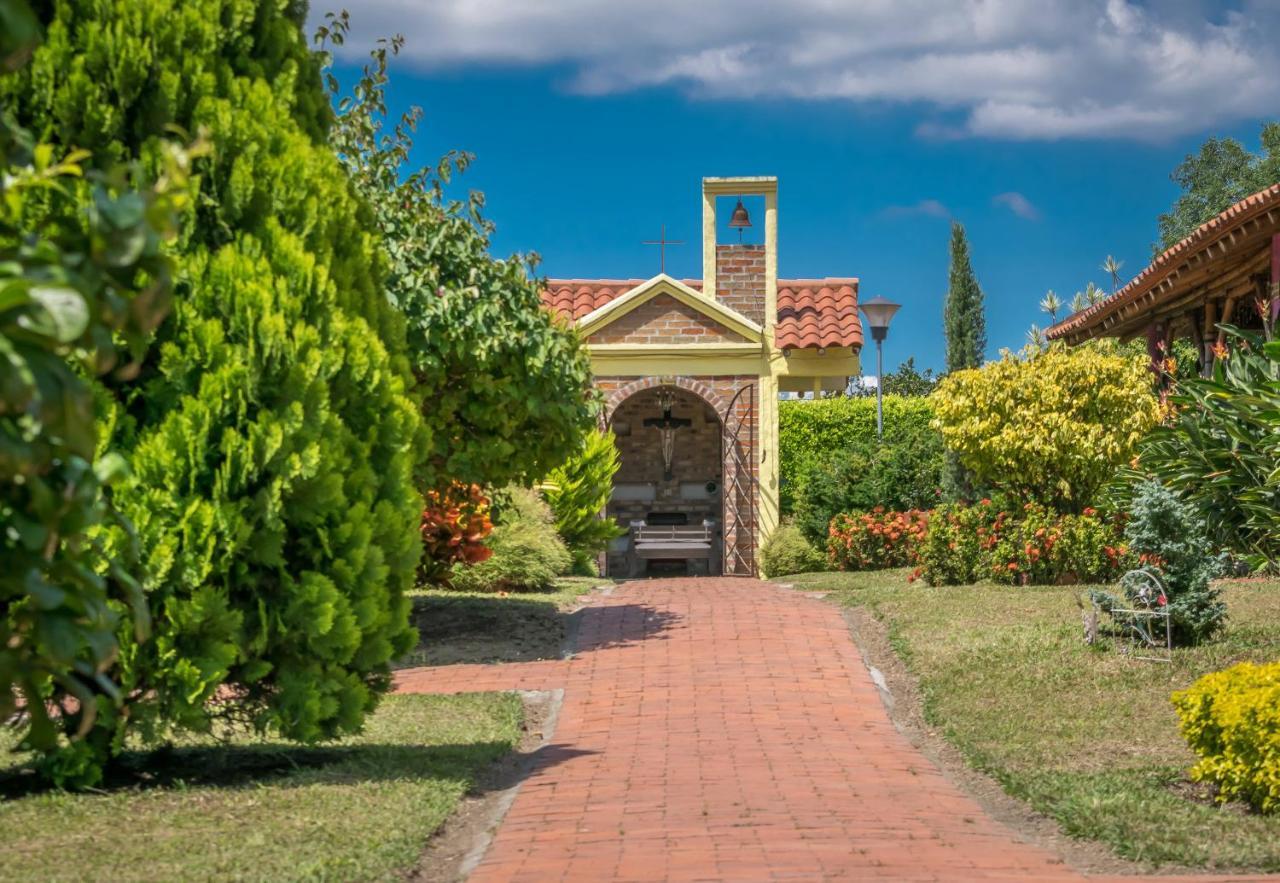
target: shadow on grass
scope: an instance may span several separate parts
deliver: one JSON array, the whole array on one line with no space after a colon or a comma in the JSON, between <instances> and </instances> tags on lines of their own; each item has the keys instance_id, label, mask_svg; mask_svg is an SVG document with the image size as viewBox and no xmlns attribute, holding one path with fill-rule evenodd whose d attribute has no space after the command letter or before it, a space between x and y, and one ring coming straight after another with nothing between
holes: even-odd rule
<instances>
[{"instance_id":1,"label":"shadow on grass","mask_svg":"<svg viewBox=\"0 0 1280 883\"><path fill-rule=\"evenodd\" d=\"M516 783L531 771L549 768L589 752L555 744L524 754L515 751L509 742L494 741L426 746L381 744L317 747L298 747L277 745L166 747L147 752L127 752L108 768L95 793L213 787L221 790L306 787L329 784L353 784L419 778L466 780L473 791L500 790ZM31 768L22 765L0 770L0 801L57 792L37 777ZM513 775L478 786L475 774L494 762L509 757L518 761L508 765Z\"/></svg>"},{"instance_id":2,"label":"shadow on grass","mask_svg":"<svg viewBox=\"0 0 1280 883\"><path fill-rule=\"evenodd\" d=\"M413 598L412 624L419 630L419 643L415 650L396 663L396 668L463 663L525 662L560 657L571 628L570 615L561 611L554 601L539 599L536 595L512 596L434 593Z\"/></svg>"}]
</instances>

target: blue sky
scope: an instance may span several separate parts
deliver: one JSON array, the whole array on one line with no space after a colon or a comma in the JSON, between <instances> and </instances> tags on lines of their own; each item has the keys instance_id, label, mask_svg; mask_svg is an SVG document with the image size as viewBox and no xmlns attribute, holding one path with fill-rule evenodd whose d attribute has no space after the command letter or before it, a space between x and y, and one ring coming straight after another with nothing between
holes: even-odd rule
<instances>
[{"instance_id":1,"label":"blue sky","mask_svg":"<svg viewBox=\"0 0 1280 883\"><path fill-rule=\"evenodd\" d=\"M778 20L767 4L741 2L724 11L748 22L726 36L711 16L682 22L683 5L637 4L550 3L529 21L493 1L371 0L354 12L355 35L338 70L346 79L373 34L405 33L407 50L393 65L391 98L396 111L418 104L426 111L415 158L425 164L450 147L477 154L462 184L486 192L497 252L538 251L546 276L643 277L658 272L657 250L641 244L666 224L668 236L688 243L668 249L667 271L677 276L700 276L700 178L705 175L778 175L781 276L857 275L865 297L879 293L903 303L886 346L886 365L913 355L921 366L942 367L941 305L946 286L950 219L965 223L986 301L990 352L1021 345L1031 322L1044 322L1036 303L1050 287L1067 300L1089 281L1108 282L1099 267L1107 253L1123 260L1126 278L1150 260L1156 217L1178 195L1168 172L1210 134L1231 135L1255 148L1260 123L1274 105L1276 65L1277 4L1172 2L973 0L925 39L909 27L902 8L929 3L868 1L860 21ZM860 35L861 47L838 40L814 57L813 43L845 26ZM677 36L650 22L665 15ZM1138 45L1159 47L1148 59ZM1092 17L1073 18L1092 4Z\"/></svg>"}]
</instances>

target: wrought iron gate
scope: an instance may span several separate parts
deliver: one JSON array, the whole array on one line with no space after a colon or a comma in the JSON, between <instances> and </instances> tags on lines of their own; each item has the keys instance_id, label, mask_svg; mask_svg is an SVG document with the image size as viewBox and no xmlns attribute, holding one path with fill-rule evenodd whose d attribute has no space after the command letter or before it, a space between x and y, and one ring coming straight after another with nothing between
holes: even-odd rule
<instances>
[{"instance_id":1,"label":"wrought iron gate","mask_svg":"<svg viewBox=\"0 0 1280 883\"><path fill-rule=\"evenodd\" d=\"M723 416L722 430L723 434L723 574L753 576L756 572L757 491L756 484L756 423L754 418L755 384L749 384L738 391L729 404Z\"/></svg>"}]
</instances>

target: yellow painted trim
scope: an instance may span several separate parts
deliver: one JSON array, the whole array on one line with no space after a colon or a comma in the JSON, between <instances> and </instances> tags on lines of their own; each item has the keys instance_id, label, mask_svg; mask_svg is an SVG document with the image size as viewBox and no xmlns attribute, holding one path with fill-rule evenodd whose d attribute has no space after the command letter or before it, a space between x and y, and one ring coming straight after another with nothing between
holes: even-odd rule
<instances>
[{"instance_id":1,"label":"yellow painted trim","mask_svg":"<svg viewBox=\"0 0 1280 883\"><path fill-rule=\"evenodd\" d=\"M764 351L761 342L719 342L717 343L660 344L638 343L605 343L590 345L589 350L593 356L614 356L618 355L690 357L697 358L709 355L730 356L748 355L759 359Z\"/></svg>"},{"instance_id":2,"label":"yellow painted trim","mask_svg":"<svg viewBox=\"0 0 1280 883\"><path fill-rule=\"evenodd\" d=\"M702 183L704 194L721 195L759 195L776 192L778 180L776 176L738 176L736 177L704 177Z\"/></svg>"},{"instance_id":3,"label":"yellow painted trim","mask_svg":"<svg viewBox=\"0 0 1280 883\"><path fill-rule=\"evenodd\" d=\"M591 350L592 371L597 376L665 376L674 375L693 376L742 375L759 377L766 361L758 350L750 354L728 355L715 353L693 354L686 352L675 354L655 352L603 353Z\"/></svg>"},{"instance_id":4,"label":"yellow painted trim","mask_svg":"<svg viewBox=\"0 0 1280 883\"><path fill-rule=\"evenodd\" d=\"M810 350L793 350L789 356L778 353L778 372L781 376L796 377L811 377L854 376L861 372L859 355L856 351L845 348L832 348L822 355Z\"/></svg>"},{"instance_id":5,"label":"yellow painted trim","mask_svg":"<svg viewBox=\"0 0 1280 883\"><path fill-rule=\"evenodd\" d=\"M757 323L665 274L659 274L619 298L613 300L582 317L577 324L579 332L584 338L588 337L657 296L667 294L689 307L744 337L747 341L758 344L762 339L763 329Z\"/></svg>"}]
</instances>

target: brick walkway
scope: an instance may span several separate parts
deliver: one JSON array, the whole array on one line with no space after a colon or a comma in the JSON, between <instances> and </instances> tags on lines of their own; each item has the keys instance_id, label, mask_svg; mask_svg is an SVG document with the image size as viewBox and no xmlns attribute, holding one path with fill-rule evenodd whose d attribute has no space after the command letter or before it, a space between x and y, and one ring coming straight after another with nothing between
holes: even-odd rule
<instances>
[{"instance_id":1,"label":"brick walkway","mask_svg":"<svg viewBox=\"0 0 1280 883\"><path fill-rule=\"evenodd\" d=\"M406 693L565 688L564 703L552 742L539 751L534 771L523 785L472 881L871 879L914 880L1083 880L1048 851L1021 841L957 789L894 728L836 606L755 581L738 579L682 579L628 583L586 609L573 660L490 666L456 666L402 671L396 688Z\"/></svg>"}]
</instances>

